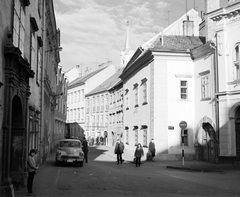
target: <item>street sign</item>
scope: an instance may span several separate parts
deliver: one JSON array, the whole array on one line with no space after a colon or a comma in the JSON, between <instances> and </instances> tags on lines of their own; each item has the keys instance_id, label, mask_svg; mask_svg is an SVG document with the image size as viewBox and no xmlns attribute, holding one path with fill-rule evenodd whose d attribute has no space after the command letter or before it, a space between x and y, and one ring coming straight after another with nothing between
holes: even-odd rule
<instances>
[{"instance_id":1,"label":"street sign","mask_svg":"<svg viewBox=\"0 0 240 197\"><path fill-rule=\"evenodd\" d=\"M187 128L187 122L185 121L181 121L179 124L180 128L183 130Z\"/></svg>"}]
</instances>

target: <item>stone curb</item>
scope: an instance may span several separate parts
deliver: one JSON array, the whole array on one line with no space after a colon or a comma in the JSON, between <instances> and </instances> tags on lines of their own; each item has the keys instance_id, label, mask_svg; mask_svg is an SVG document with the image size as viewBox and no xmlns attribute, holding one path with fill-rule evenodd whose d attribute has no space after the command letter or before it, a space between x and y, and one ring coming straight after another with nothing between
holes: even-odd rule
<instances>
[{"instance_id":1,"label":"stone curb","mask_svg":"<svg viewBox=\"0 0 240 197\"><path fill-rule=\"evenodd\" d=\"M201 168L186 167L182 167L172 166L166 166L166 168L174 169L183 170L191 171L202 172L215 172L224 173L224 171L220 170L207 169Z\"/></svg>"}]
</instances>

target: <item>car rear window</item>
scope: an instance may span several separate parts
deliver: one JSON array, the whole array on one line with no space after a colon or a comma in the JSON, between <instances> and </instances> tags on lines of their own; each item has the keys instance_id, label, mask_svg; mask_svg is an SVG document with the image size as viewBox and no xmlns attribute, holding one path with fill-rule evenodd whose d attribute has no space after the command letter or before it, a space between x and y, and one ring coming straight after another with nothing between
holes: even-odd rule
<instances>
[{"instance_id":1,"label":"car rear window","mask_svg":"<svg viewBox=\"0 0 240 197\"><path fill-rule=\"evenodd\" d=\"M61 141L60 143L60 147L80 147L80 142L76 141Z\"/></svg>"}]
</instances>

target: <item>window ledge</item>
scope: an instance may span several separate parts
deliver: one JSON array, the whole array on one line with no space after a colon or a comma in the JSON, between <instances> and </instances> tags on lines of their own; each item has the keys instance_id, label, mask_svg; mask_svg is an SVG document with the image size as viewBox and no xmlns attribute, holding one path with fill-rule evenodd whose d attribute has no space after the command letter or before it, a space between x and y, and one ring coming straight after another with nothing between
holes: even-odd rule
<instances>
[{"instance_id":1,"label":"window ledge","mask_svg":"<svg viewBox=\"0 0 240 197\"><path fill-rule=\"evenodd\" d=\"M134 107L137 108L135 107L139 107L139 105L137 103Z\"/></svg>"},{"instance_id":2,"label":"window ledge","mask_svg":"<svg viewBox=\"0 0 240 197\"><path fill-rule=\"evenodd\" d=\"M142 105L147 105L149 103L147 102L143 102Z\"/></svg>"},{"instance_id":3,"label":"window ledge","mask_svg":"<svg viewBox=\"0 0 240 197\"><path fill-rule=\"evenodd\" d=\"M128 106L126 109L127 110L129 110Z\"/></svg>"}]
</instances>

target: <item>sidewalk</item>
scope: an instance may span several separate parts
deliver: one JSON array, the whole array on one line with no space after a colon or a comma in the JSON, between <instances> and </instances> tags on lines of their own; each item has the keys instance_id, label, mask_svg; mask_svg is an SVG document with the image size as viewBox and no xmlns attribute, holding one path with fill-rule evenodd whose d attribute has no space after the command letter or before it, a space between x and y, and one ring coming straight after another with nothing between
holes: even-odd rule
<instances>
[{"instance_id":1,"label":"sidewalk","mask_svg":"<svg viewBox=\"0 0 240 197\"><path fill-rule=\"evenodd\" d=\"M206 172L218 172L223 173L226 171L239 171L240 173L240 164L220 164L202 161L198 161L194 160L190 161L184 161L184 166L182 160L166 161L161 160L157 160L156 163L162 166L170 169L183 170L191 171ZM132 150L125 148L122 158L127 162L133 162L134 154L134 150ZM114 154L114 147L112 146L101 146L97 148L106 149L107 149L106 154L111 157L116 159L116 154ZM146 153L144 157L142 160L146 160Z\"/></svg>"}]
</instances>

